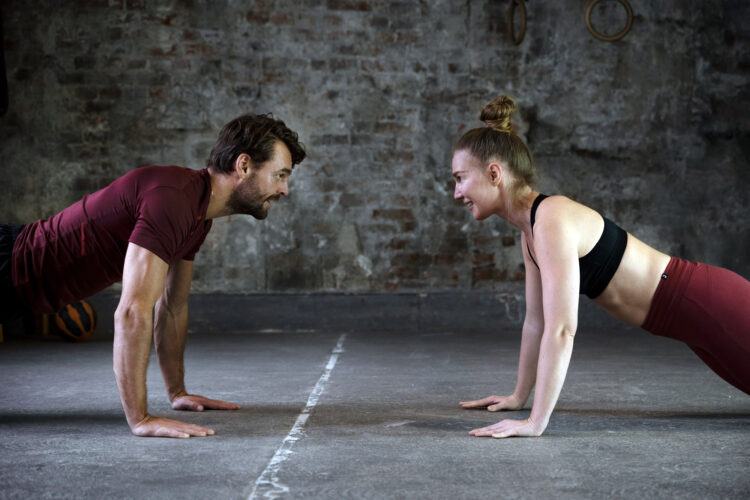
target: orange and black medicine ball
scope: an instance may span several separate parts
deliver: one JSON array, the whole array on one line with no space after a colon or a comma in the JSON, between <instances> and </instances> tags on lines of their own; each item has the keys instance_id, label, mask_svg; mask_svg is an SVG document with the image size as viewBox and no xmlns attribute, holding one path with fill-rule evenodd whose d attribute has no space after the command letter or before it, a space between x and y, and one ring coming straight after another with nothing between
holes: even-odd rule
<instances>
[{"instance_id":1,"label":"orange and black medicine ball","mask_svg":"<svg viewBox=\"0 0 750 500\"><path fill-rule=\"evenodd\" d=\"M58 333L64 340L72 342L78 342L86 340L94 333L97 323L97 318L96 313L92 306L87 302L82 300L66 306L61 309L55 316L56 329Z\"/></svg>"}]
</instances>

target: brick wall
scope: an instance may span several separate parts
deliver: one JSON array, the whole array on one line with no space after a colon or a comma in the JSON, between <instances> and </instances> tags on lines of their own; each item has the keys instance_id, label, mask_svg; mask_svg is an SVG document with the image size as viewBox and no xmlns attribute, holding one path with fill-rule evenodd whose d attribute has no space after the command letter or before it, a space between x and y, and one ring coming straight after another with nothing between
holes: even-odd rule
<instances>
[{"instance_id":1,"label":"brick wall","mask_svg":"<svg viewBox=\"0 0 750 500\"><path fill-rule=\"evenodd\" d=\"M593 39L584 26L585 2L529 2L527 36L518 47L507 38L508 2L483 0L446 1L320 0L197 1L91 0L21 2L12 0L2 3L10 109L0 120L1 221L27 222L54 213L134 167L147 164L178 164L201 169L220 126L242 112L272 112L300 133L310 156L293 174L290 199L274 207L265 222L238 216L217 221L196 261L195 289L202 291L254 292L301 291L507 290L524 279L518 231L498 219L477 223L452 199L451 146L464 130L481 124L475 119L483 104L502 92L516 97L519 107L517 121L539 164L541 190L569 195L601 211L637 236L664 251L727 266L750 276L748 209L750 132L750 9L744 1L634 2L634 27L624 40L610 44ZM602 31L616 32L623 17L618 5L606 1L593 18Z\"/></svg>"}]
</instances>

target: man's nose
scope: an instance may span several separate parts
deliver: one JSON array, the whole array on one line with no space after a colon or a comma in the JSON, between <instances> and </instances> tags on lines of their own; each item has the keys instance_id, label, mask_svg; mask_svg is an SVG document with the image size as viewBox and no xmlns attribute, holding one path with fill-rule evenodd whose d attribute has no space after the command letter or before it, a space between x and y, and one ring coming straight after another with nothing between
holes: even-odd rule
<instances>
[{"instance_id":1,"label":"man's nose","mask_svg":"<svg viewBox=\"0 0 750 500\"><path fill-rule=\"evenodd\" d=\"M289 194L289 190L288 185L285 181L281 186L278 191L278 194L286 196L290 195Z\"/></svg>"}]
</instances>

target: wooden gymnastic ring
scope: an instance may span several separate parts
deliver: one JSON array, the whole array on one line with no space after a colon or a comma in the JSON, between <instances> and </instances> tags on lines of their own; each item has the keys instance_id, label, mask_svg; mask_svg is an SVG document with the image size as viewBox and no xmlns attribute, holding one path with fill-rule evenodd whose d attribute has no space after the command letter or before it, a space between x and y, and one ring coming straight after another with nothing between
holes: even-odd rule
<instances>
[{"instance_id":1,"label":"wooden gymnastic ring","mask_svg":"<svg viewBox=\"0 0 750 500\"><path fill-rule=\"evenodd\" d=\"M604 35L595 30L591 23L591 13L595 5L601 1L599 0L591 0L586 9L585 16L585 20L586 26L592 35L596 38L603 41L615 41L624 37L631 29L633 17L633 12L628 0L616 0L627 10L627 19L625 28L619 32L613 35Z\"/></svg>"},{"instance_id":2,"label":"wooden gymnastic ring","mask_svg":"<svg viewBox=\"0 0 750 500\"><path fill-rule=\"evenodd\" d=\"M509 14L509 33L511 41L518 45L523 41L526 30L526 8L523 0L511 0ZM518 5L520 14L520 35L516 39L514 28L514 17L516 4Z\"/></svg>"}]
</instances>

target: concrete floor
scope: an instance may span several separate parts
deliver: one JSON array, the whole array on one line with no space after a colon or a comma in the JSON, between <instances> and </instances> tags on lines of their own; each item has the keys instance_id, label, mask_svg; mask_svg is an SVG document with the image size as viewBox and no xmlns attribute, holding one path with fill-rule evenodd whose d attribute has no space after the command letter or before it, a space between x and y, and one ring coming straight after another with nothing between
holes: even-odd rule
<instances>
[{"instance_id":1,"label":"concrete floor","mask_svg":"<svg viewBox=\"0 0 750 500\"><path fill-rule=\"evenodd\" d=\"M496 332L423 331L347 332L340 353L331 355L343 331L254 333L235 329L216 333L196 332L190 334L186 358L188 390L243 405L239 412L176 413L168 407L156 362L149 367L149 411L215 428L216 436L183 440L132 437L122 415L111 366L111 338L103 336L81 344L13 337L0 344L0 498L222 498L576 498L750 498L750 398L713 375L684 345L631 328L580 328L566 385L546 433L541 438L501 440L469 437L467 431L509 417L526 417L529 410L502 414L460 409L458 401L513 391L520 335L518 326L498 326ZM306 422L299 418L314 388L321 393Z\"/></svg>"}]
</instances>

